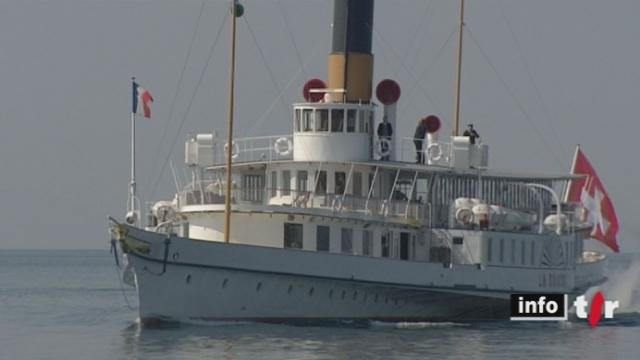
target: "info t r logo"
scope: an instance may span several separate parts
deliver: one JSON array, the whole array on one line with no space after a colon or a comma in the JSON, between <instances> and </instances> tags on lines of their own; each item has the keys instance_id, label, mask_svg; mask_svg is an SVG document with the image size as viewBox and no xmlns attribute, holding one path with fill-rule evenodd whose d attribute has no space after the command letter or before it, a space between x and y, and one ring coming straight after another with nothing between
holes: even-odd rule
<instances>
[{"instance_id":1,"label":"info t r logo","mask_svg":"<svg viewBox=\"0 0 640 360\"><path fill-rule=\"evenodd\" d=\"M597 326L602 317L603 304L604 306L604 318L610 319L614 317L614 310L619 307L619 301L615 301L605 300L603 293L599 291L592 297L589 314L587 314L586 309L589 304L586 300L584 296L578 296L574 302L574 306L576 307L576 313L577 317L583 319L588 318L588 322L592 328L593 327Z\"/></svg>"}]
</instances>

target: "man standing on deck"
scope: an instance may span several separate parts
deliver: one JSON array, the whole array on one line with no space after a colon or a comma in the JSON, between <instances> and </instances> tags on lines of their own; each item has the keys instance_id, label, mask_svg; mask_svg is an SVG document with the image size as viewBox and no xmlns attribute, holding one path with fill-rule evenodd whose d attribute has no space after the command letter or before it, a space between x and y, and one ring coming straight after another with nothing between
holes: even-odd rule
<instances>
[{"instance_id":1,"label":"man standing on deck","mask_svg":"<svg viewBox=\"0 0 640 360\"><path fill-rule=\"evenodd\" d=\"M423 143L427 132L427 128L424 120L419 118L416 129L414 133L414 137L413 141L416 149L416 163L420 164L424 164Z\"/></svg>"},{"instance_id":2,"label":"man standing on deck","mask_svg":"<svg viewBox=\"0 0 640 360\"><path fill-rule=\"evenodd\" d=\"M476 137L477 138L479 138L479 135L477 131L473 128L473 124L468 124L468 129L463 133L463 137L464 136L470 137L470 144L475 144Z\"/></svg>"},{"instance_id":3,"label":"man standing on deck","mask_svg":"<svg viewBox=\"0 0 640 360\"><path fill-rule=\"evenodd\" d=\"M382 155L380 160L389 160L389 156L390 152L389 146L393 133L392 125L387 121L387 117L385 115L382 122L379 125L377 129L377 134L379 138L381 147L380 150Z\"/></svg>"}]
</instances>

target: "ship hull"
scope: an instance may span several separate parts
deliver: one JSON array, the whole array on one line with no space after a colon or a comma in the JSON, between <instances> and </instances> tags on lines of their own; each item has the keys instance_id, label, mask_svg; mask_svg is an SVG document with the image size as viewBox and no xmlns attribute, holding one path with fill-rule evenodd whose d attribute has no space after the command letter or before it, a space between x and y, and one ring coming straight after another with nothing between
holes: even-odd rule
<instances>
[{"instance_id":1,"label":"ship hull","mask_svg":"<svg viewBox=\"0 0 640 360\"><path fill-rule=\"evenodd\" d=\"M184 264L168 264L163 274L163 263L134 255L130 260L136 269L140 306L140 320L147 325L162 322L240 321L315 323L348 320L407 321L441 321L507 318L508 300L449 292L358 281L343 281L326 278L277 274L257 271L248 271Z\"/></svg>"}]
</instances>

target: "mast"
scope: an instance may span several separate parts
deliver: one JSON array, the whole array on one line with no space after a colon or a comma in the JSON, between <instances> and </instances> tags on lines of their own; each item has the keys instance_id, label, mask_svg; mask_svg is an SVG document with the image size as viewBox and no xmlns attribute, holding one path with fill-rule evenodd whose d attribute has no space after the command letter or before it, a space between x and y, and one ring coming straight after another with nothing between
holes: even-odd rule
<instances>
[{"instance_id":1,"label":"mast","mask_svg":"<svg viewBox=\"0 0 640 360\"><path fill-rule=\"evenodd\" d=\"M136 148L135 142L136 138L135 131L135 123L137 103L137 85L134 77L132 77L132 101L131 124L131 160L130 158L131 170L127 207L126 221L132 225L137 225L138 217L136 202L136 182L135 178L136 170L136 166L135 162L136 156L135 152Z\"/></svg>"},{"instance_id":2,"label":"mast","mask_svg":"<svg viewBox=\"0 0 640 360\"><path fill-rule=\"evenodd\" d=\"M236 33L236 29L238 6L237 0L231 0L231 15L232 15L230 68L229 87L228 121L227 147L226 180L225 203L225 212L224 237L225 243L229 243L231 226L231 193L232 171L233 134L234 102L235 70Z\"/></svg>"},{"instance_id":3,"label":"mast","mask_svg":"<svg viewBox=\"0 0 640 360\"><path fill-rule=\"evenodd\" d=\"M461 93L462 58L463 42L464 18L464 14L465 0L460 0L460 12L458 44L457 65L457 73L456 96L455 103L453 135L458 137L459 133L460 107Z\"/></svg>"}]
</instances>

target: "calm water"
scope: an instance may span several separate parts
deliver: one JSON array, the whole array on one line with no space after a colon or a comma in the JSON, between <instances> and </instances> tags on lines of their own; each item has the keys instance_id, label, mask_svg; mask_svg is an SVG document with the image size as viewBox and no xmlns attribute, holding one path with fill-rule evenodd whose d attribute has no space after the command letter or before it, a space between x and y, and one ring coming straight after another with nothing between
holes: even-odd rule
<instances>
[{"instance_id":1,"label":"calm water","mask_svg":"<svg viewBox=\"0 0 640 360\"><path fill-rule=\"evenodd\" d=\"M134 308L129 308L120 286L112 258L107 251L0 251L0 360L21 359L218 359L405 359L434 357L529 359L535 357L559 358L640 359L640 257L623 256L613 260L610 271L613 279L604 290L607 297L620 299L627 310L592 330L583 320L564 323L512 323L508 322L429 324L414 326L372 324L367 328L347 327L302 327L254 324L231 325L225 324L203 326L187 325L164 329L140 329L136 323L135 292L128 289L124 292Z\"/></svg>"}]
</instances>

